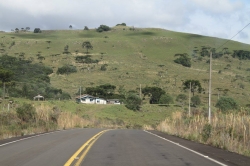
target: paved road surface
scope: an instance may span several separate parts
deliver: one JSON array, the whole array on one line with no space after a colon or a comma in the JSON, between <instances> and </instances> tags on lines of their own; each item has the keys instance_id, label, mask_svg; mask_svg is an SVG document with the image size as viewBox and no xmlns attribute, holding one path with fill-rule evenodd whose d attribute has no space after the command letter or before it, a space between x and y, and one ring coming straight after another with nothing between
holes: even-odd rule
<instances>
[{"instance_id":1,"label":"paved road surface","mask_svg":"<svg viewBox=\"0 0 250 166\"><path fill-rule=\"evenodd\" d=\"M235 166L238 165L250 164L250 158L231 153L242 160L245 159L244 162L231 162L220 157L224 155L216 156L216 150L211 152L215 155L211 156L205 156L210 153L203 154L202 149L206 146L199 144L194 145L195 151L192 151L191 143L187 145L188 149L180 146L185 144L185 140L177 138L173 141L177 141L182 145L178 145L141 130L110 130L94 138L92 137L103 130L99 129L75 129L73 130L61 131L38 136L31 138L8 144L6 144L9 140L0 141L0 166L60 166L65 164L73 155L73 165L83 156L83 161L79 164L85 166L167 166L206 166L229 165ZM83 146L90 138L93 138L93 142L87 144L84 150L88 153L84 157L84 152L81 152L74 157L79 148ZM164 137L168 135L157 132L151 131ZM222 154L221 149L218 153Z\"/></svg>"}]
</instances>

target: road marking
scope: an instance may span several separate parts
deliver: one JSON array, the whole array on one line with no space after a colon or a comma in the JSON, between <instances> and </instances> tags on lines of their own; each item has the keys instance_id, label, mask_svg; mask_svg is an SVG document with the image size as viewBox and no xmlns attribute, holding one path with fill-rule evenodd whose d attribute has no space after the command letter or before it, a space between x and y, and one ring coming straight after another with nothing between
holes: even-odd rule
<instances>
[{"instance_id":1,"label":"road marking","mask_svg":"<svg viewBox=\"0 0 250 166\"><path fill-rule=\"evenodd\" d=\"M75 166L79 166L86 155L92 146L99 137L104 133L108 131L109 130L104 130L100 132L95 135L91 138L78 149L72 156L64 165L65 166L69 166L73 163L76 158L77 158L77 162L76 162ZM79 157L78 155L82 152L82 153Z\"/></svg>"},{"instance_id":2,"label":"road marking","mask_svg":"<svg viewBox=\"0 0 250 166\"><path fill-rule=\"evenodd\" d=\"M10 144L25 140L37 137L50 134L60 132L65 131L67 130L59 130L55 131L46 133L39 134L32 136L24 138L19 139L11 142L5 143L0 145L0 147Z\"/></svg>"},{"instance_id":3,"label":"road marking","mask_svg":"<svg viewBox=\"0 0 250 166\"><path fill-rule=\"evenodd\" d=\"M167 139L152 133L148 131L144 130L146 132L150 134L160 138L169 142L178 146L194 153L205 158L218 164L222 166L229 166L216 160L211 158L208 156L206 156L198 152L193 150L181 145L180 144Z\"/></svg>"}]
</instances>

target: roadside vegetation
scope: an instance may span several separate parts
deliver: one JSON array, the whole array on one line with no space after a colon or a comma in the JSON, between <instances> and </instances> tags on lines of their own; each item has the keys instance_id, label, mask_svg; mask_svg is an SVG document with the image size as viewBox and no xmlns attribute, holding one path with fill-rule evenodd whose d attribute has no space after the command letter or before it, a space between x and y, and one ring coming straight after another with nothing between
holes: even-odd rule
<instances>
[{"instance_id":1,"label":"roadside vegetation","mask_svg":"<svg viewBox=\"0 0 250 166\"><path fill-rule=\"evenodd\" d=\"M15 103L10 104L5 101L4 105L9 105L9 109L1 110L0 113L0 139L4 139L12 137L26 135L51 131L75 128L111 128L118 129L116 128L127 129L154 129L165 117L170 116L170 112L177 109L176 108L153 105L144 105L140 107L140 111L135 111L128 109L123 105L86 105L78 104L73 101L32 101L25 99L15 99Z\"/></svg>"},{"instance_id":2,"label":"roadside vegetation","mask_svg":"<svg viewBox=\"0 0 250 166\"><path fill-rule=\"evenodd\" d=\"M194 141L206 144L220 148L226 150L248 156L250 156L250 111L243 108L241 110L237 111L218 112L214 111L210 125L206 116L204 116L205 111L193 110L193 115L189 118L187 112L180 111L173 112L171 116L167 118L163 121L157 126L157 130L173 135Z\"/></svg>"}]
</instances>

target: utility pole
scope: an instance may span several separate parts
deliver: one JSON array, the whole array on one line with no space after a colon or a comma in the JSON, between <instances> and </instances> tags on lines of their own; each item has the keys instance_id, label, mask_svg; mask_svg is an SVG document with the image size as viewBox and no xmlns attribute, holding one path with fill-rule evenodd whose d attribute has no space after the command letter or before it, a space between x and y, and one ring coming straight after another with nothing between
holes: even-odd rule
<instances>
[{"instance_id":1,"label":"utility pole","mask_svg":"<svg viewBox=\"0 0 250 166\"><path fill-rule=\"evenodd\" d=\"M80 87L80 92L79 90L80 94L80 95L79 99L81 104L81 85Z\"/></svg>"},{"instance_id":2,"label":"utility pole","mask_svg":"<svg viewBox=\"0 0 250 166\"><path fill-rule=\"evenodd\" d=\"M141 83L140 85L140 100L141 98Z\"/></svg>"},{"instance_id":3,"label":"utility pole","mask_svg":"<svg viewBox=\"0 0 250 166\"><path fill-rule=\"evenodd\" d=\"M211 81L212 77L212 52L210 49L210 67L209 82L209 107L208 105L209 109L208 117L209 125L211 122L211 92L212 94L211 90L211 86L212 80Z\"/></svg>"},{"instance_id":4,"label":"utility pole","mask_svg":"<svg viewBox=\"0 0 250 166\"><path fill-rule=\"evenodd\" d=\"M190 118L191 111L190 104L191 92L191 82L190 80L190 84L189 95L189 116Z\"/></svg>"}]
</instances>

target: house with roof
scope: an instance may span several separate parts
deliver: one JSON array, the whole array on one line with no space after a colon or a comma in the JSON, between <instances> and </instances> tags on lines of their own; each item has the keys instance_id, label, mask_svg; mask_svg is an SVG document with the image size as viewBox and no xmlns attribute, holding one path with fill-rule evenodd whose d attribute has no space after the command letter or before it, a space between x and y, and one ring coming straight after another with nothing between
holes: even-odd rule
<instances>
[{"instance_id":1,"label":"house with roof","mask_svg":"<svg viewBox=\"0 0 250 166\"><path fill-rule=\"evenodd\" d=\"M107 101L104 99L97 97L92 96L87 94L83 94L83 95L76 97L76 102L86 104L107 104Z\"/></svg>"}]
</instances>

